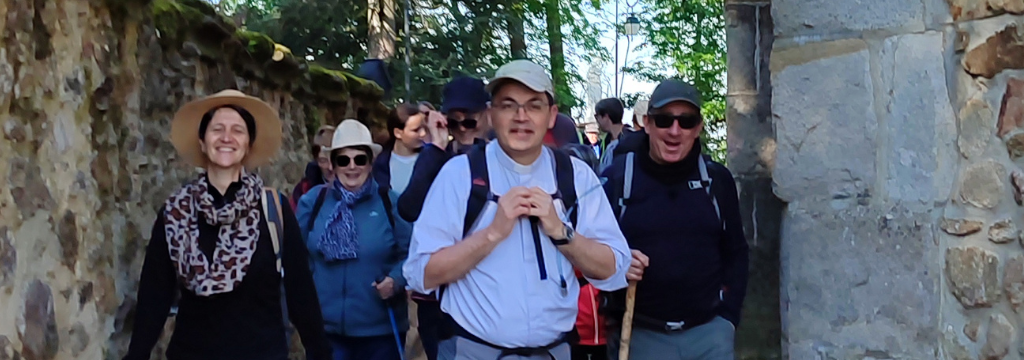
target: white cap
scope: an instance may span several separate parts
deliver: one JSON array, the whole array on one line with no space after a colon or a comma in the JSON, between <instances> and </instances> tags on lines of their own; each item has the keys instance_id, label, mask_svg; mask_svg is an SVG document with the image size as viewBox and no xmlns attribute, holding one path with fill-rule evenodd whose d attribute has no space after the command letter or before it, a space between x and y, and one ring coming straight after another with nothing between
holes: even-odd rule
<instances>
[{"instance_id":1,"label":"white cap","mask_svg":"<svg viewBox=\"0 0 1024 360\"><path fill-rule=\"evenodd\" d=\"M493 78L489 80L486 89L489 93L493 94L499 84L506 80L516 81L536 92L544 92L553 97L555 96L554 87L551 79L546 70L539 65L528 60L521 59L512 61L500 67Z\"/></svg>"}]
</instances>

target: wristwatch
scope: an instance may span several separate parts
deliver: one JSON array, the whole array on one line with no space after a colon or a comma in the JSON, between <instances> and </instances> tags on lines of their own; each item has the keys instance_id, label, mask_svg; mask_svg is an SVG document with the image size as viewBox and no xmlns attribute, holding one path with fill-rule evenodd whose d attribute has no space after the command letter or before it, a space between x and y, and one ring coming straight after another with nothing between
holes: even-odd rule
<instances>
[{"instance_id":1,"label":"wristwatch","mask_svg":"<svg viewBox=\"0 0 1024 360\"><path fill-rule=\"evenodd\" d=\"M559 246L566 245L570 243L572 239L575 235L574 229L571 224L567 222L563 222L564 230L563 238L559 239L552 238L551 240L554 245Z\"/></svg>"}]
</instances>

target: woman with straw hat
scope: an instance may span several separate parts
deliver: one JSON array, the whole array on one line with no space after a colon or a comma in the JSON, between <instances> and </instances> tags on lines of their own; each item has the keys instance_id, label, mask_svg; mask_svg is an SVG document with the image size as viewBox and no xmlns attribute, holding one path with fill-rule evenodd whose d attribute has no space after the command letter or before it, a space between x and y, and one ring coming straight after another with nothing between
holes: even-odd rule
<instances>
[{"instance_id":1,"label":"woman with straw hat","mask_svg":"<svg viewBox=\"0 0 1024 360\"><path fill-rule=\"evenodd\" d=\"M394 212L397 194L386 185L378 185L371 175L372 160L382 152L382 146L373 143L369 129L356 120L344 120L335 130L330 151L335 175L330 184L316 186L300 199L296 213L310 255L313 275L325 320L325 328L334 351L334 360L401 360L401 349L408 326L407 304L404 289L406 284L402 269L408 250L412 227Z\"/></svg>"},{"instance_id":2,"label":"woman with straw hat","mask_svg":"<svg viewBox=\"0 0 1024 360\"><path fill-rule=\"evenodd\" d=\"M181 159L205 171L173 193L158 213L146 252L138 293L134 329L126 360L147 359L160 336L177 292L181 294L175 327L166 355L168 359L252 359L283 360L289 357L282 303L286 299L288 316L299 332L309 359L330 359L330 349L323 331L321 314L308 263L308 252L302 243L298 223L283 199L266 199L262 179L250 170L269 162L282 144L281 124L276 111L263 101L234 90L226 90L187 104L178 111L172 123L171 139ZM267 203L273 203L278 211L265 211Z\"/></svg>"}]
</instances>

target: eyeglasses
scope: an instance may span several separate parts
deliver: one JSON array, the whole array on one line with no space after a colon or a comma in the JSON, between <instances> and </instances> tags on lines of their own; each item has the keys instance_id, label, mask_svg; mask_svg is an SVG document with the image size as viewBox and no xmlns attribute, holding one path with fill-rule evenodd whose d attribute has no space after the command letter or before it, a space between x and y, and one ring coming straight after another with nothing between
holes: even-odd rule
<instances>
[{"instance_id":1,"label":"eyeglasses","mask_svg":"<svg viewBox=\"0 0 1024 360\"><path fill-rule=\"evenodd\" d=\"M461 126L467 129L474 129L477 127L478 123L476 119L468 118L464 119L461 121L451 118L447 118L447 128L452 129L458 128L461 124Z\"/></svg>"},{"instance_id":2,"label":"eyeglasses","mask_svg":"<svg viewBox=\"0 0 1024 360\"><path fill-rule=\"evenodd\" d=\"M702 119L699 114L684 114L680 115L664 114L654 114L649 115L653 120L655 126L659 128L670 128L674 122L678 122L681 128L686 129L690 129L694 128L701 123Z\"/></svg>"},{"instance_id":3,"label":"eyeglasses","mask_svg":"<svg viewBox=\"0 0 1024 360\"><path fill-rule=\"evenodd\" d=\"M540 100L532 101L525 104L520 104L514 101L507 100L499 103L494 107L499 115L503 117L512 117L519 113L520 109L524 109L528 117L535 119L547 115L550 109L550 105Z\"/></svg>"},{"instance_id":4,"label":"eyeglasses","mask_svg":"<svg viewBox=\"0 0 1024 360\"><path fill-rule=\"evenodd\" d=\"M369 163L369 159L367 155L356 155L355 157L351 157L344 155L340 155L334 158L334 165L337 167L347 167L353 160L356 166L365 166Z\"/></svg>"}]
</instances>

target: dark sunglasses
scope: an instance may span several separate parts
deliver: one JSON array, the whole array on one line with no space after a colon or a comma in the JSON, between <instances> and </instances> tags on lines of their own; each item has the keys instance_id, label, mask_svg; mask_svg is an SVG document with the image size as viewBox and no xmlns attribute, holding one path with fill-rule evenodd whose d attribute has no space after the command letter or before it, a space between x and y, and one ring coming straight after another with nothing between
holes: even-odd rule
<instances>
[{"instance_id":1,"label":"dark sunglasses","mask_svg":"<svg viewBox=\"0 0 1024 360\"><path fill-rule=\"evenodd\" d=\"M333 161L336 167L347 167L353 160L356 166L363 166L367 165L369 161L369 157L366 155L356 155L353 159L345 155L340 155L335 157Z\"/></svg>"},{"instance_id":2,"label":"dark sunglasses","mask_svg":"<svg viewBox=\"0 0 1024 360\"><path fill-rule=\"evenodd\" d=\"M699 114L684 114L680 115L664 114L652 114L654 115L649 115L653 120L655 126L659 128L670 128L674 122L678 122L681 128L686 129L690 129L694 128L701 123L702 119Z\"/></svg>"},{"instance_id":3,"label":"dark sunglasses","mask_svg":"<svg viewBox=\"0 0 1024 360\"><path fill-rule=\"evenodd\" d=\"M469 118L462 120L461 122L457 120L452 118L447 118L447 128L452 129L458 128L461 124L461 126L467 129L475 129L477 126L477 120Z\"/></svg>"}]
</instances>

